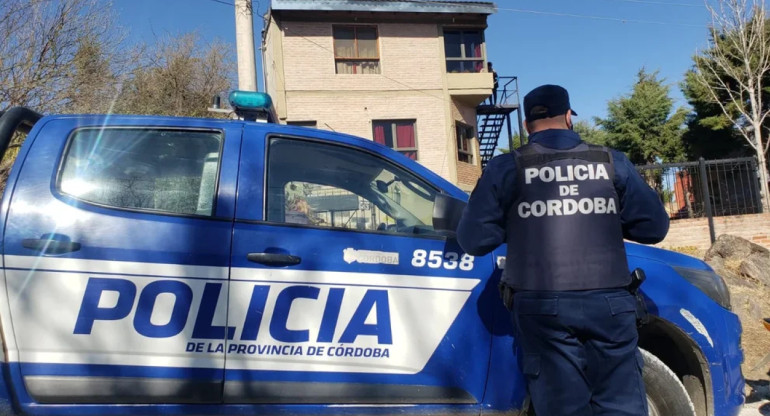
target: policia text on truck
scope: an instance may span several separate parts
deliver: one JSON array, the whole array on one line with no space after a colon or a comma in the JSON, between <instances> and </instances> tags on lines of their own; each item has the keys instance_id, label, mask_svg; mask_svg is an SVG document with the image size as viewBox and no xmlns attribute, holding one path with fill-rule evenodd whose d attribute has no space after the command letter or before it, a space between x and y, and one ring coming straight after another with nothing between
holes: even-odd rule
<instances>
[{"instance_id":1,"label":"policia text on truck","mask_svg":"<svg viewBox=\"0 0 770 416\"><path fill-rule=\"evenodd\" d=\"M225 120L148 116L102 115L42 115L17 107L0 115L0 151L17 130L28 134L10 173L0 206L0 385L0 414L37 416L306 414L311 415L418 415L515 416L530 413L525 374L536 370L510 359L513 337L508 315L498 299L497 287L502 271L497 265L506 252L505 244L482 256L463 251L454 235L468 195L418 163L373 141L333 132L276 124L269 95L241 91L229 99L240 119ZM702 260L628 242L623 285L629 269L644 268L648 277L641 290L650 312L650 323L639 330L647 398L656 415L734 416L742 404L740 328L720 279ZM588 184L606 181L596 167L602 164L610 177L615 170L597 161L592 176L579 184L579 196L539 195L526 200L535 214L520 221L564 219L586 214L553 217L535 201L611 197L585 194ZM556 180L570 175L564 168L548 186L574 185ZM600 217L623 216L624 204L615 202L618 213L595 214ZM612 300L616 312L629 307L623 297ZM531 185L550 179L551 172L538 172ZM582 167L572 174L583 178Z\"/></svg>"}]
</instances>

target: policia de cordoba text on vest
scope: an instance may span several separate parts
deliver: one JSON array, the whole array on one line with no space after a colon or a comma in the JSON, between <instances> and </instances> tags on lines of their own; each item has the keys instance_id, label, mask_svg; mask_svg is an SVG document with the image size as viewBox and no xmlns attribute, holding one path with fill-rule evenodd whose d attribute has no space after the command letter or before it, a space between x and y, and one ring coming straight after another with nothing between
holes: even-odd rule
<instances>
[{"instance_id":1,"label":"policia de cordoba text on vest","mask_svg":"<svg viewBox=\"0 0 770 416\"><path fill-rule=\"evenodd\" d=\"M616 214L617 210L614 198L592 197L579 199L568 198L541 200L519 203L517 207L518 214L521 218L549 216L564 216L580 214ZM524 173L524 183L526 187L535 183L539 186L538 181L544 183L551 183L578 182L600 180L610 181L610 177L604 164L580 164L578 165L533 167L525 168ZM575 196L579 195L578 185L559 185L559 196Z\"/></svg>"}]
</instances>

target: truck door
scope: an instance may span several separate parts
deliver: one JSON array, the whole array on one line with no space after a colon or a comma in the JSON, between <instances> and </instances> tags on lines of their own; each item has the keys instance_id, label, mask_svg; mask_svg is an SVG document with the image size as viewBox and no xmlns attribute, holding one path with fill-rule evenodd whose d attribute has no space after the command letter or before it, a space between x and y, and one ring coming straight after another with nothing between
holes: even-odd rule
<instances>
[{"instance_id":1,"label":"truck door","mask_svg":"<svg viewBox=\"0 0 770 416\"><path fill-rule=\"evenodd\" d=\"M34 138L13 190L3 244L6 281L16 345L7 352L22 376L17 388L38 403L208 403L221 401L224 360L222 350L204 349L202 345L224 343L235 179L241 128L208 121L153 120L149 127L147 118L93 118L49 120Z\"/></svg>"},{"instance_id":2,"label":"truck door","mask_svg":"<svg viewBox=\"0 0 770 416\"><path fill-rule=\"evenodd\" d=\"M234 235L228 324L235 329L235 338L228 341L224 393L224 402L276 404L314 403L325 404L476 404L483 396L491 338L477 311L479 297L494 268L491 257L475 258L462 252L459 246L434 232L431 223L436 186L389 160L379 147L372 145L366 150L341 143L275 135L263 139L257 129L245 132Z\"/></svg>"}]
</instances>

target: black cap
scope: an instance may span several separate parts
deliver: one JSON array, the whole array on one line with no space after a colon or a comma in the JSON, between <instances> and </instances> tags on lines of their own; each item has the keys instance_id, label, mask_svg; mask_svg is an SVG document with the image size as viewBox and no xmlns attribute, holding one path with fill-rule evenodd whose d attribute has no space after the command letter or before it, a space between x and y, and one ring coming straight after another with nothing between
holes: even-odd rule
<instances>
[{"instance_id":1,"label":"black cap","mask_svg":"<svg viewBox=\"0 0 770 416\"><path fill-rule=\"evenodd\" d=\"M529 92L524 98L524 110L525 118L529 121L540 119L553 117L567 113L571 108L567 90L560 86L556 85L542 85ZM576 112L572 109L572 114L576 116Z\"/></svg>"}]
</instances>

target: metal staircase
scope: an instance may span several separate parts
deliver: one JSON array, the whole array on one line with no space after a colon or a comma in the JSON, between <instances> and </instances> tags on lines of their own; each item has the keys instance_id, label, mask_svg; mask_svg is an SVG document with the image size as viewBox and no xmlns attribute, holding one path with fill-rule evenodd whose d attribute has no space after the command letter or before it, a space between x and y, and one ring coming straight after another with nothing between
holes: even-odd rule
<instances>
[{"instance_id":1,"label":"metal staircase","mask_svg":"<svg viewBox=\"0 0 770 416\"><path fill-rule=\"evenodd\" d=\"M504 125L506 124L509 141L509 148L513 148L513 134L510 117L512 112L517 111L519 132L522 132L522 118L520 109L517 77L499 77L498 82L502 84L503 88L497 90L494 105L491 99L477 106L477 138L479 142L479 150L482 168L486 166L487 162L493 157Z\"/></svg>"},{"instance_id":2,"label":"metal staircase","mask_svg":"<svg viewBox=\"0 0 770 416\"><path fill-rule=\"evenodd\" d=\"M482 167L485 167L486 163L493 157L499 137L505 123L508 118L508 114L498 113L477 115L477 123L478 127L477 136L479 143L479 150Z\"/></svg>"}]
</instances>

